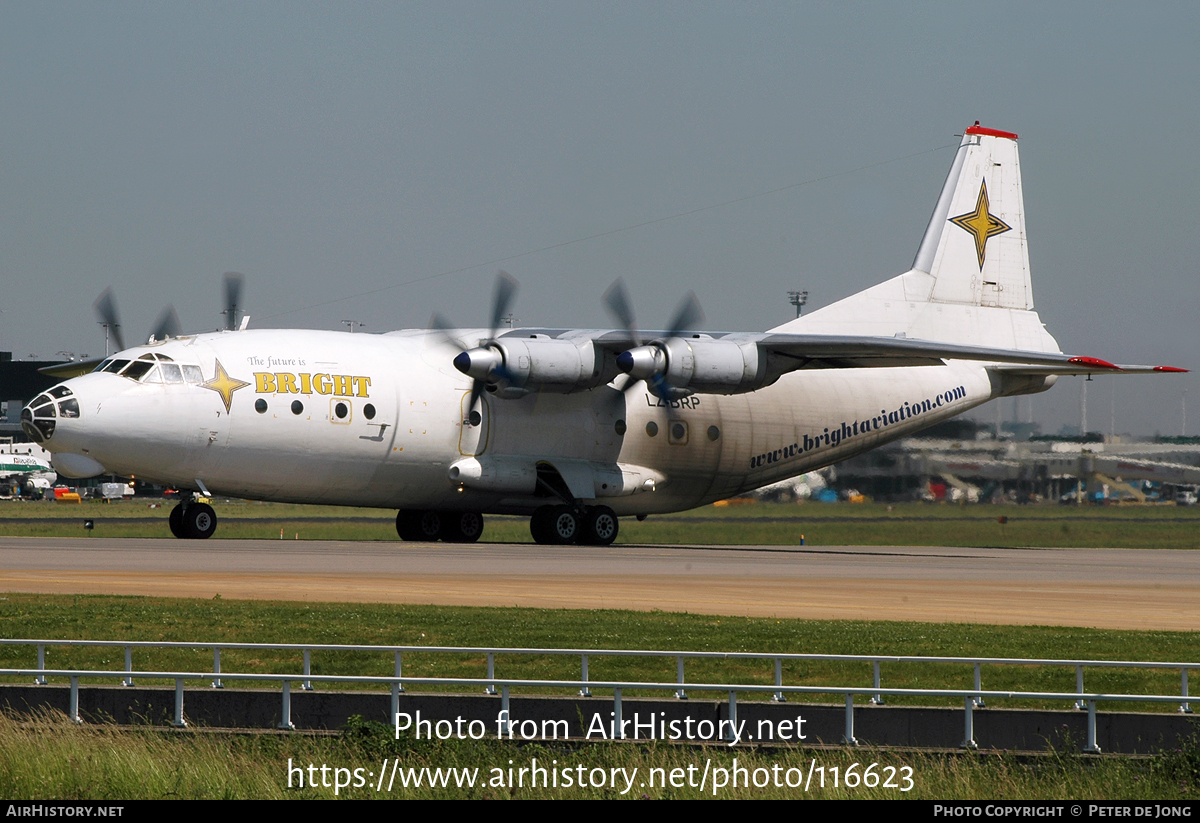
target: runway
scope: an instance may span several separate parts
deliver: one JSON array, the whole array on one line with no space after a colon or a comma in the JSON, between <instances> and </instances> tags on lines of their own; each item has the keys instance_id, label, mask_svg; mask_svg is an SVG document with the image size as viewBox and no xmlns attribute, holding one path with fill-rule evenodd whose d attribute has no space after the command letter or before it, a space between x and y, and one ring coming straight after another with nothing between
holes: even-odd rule
<instances>
[{"instance_id":1,"label":"runway","mask_svg":"<svg viewBox=\"0 0 1200 823\"><path fill-rule=\"evenodd\" d=\"M524 544L439 544L312 541L209 540L0 537L0 590L15 592L80 593L234 598L556 608L657 610L715 614L836 619L1061 625L1125 629L1194 630L1200 625L1200 554L1186 551L1093 549L991 549L940 547L616 546L607 548Z\"/></svg>"}]
</instances>

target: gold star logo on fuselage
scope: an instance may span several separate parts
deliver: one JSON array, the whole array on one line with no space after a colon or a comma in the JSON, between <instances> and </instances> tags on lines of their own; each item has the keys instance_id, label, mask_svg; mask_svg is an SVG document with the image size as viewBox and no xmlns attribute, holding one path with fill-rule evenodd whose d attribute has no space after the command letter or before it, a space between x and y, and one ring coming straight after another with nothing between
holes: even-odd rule
<instances>
[{"instance_id":1,"label":"gold star logo on fuselage","mask_svg":"<svg viewBox=\"0 0 1200 823\"><path fill-rule=\"evenodd\" d=\"M224 369L218 359L215 363L214 377L204 383L200 384L203 388L211 389L220 395L224 403L227 414L230 410L233 392L251 384L230 377Z\"/></svg>"},{"instance_id":2,"label":"gold star logo on fuselage","mask_svg":"<svg viewBox=\"0 0 1200 823\"><path fill-rule=\"evenodd\" d=\"M986 242L991 237L1010 231L1012 227L995 216L989 213L989 201L986 186L986 179L981 186L976 207L973 212L949 218L950 221L972 235L975 243L980 270L982 270L985 258Z\"/></svg>"}]
</instances>

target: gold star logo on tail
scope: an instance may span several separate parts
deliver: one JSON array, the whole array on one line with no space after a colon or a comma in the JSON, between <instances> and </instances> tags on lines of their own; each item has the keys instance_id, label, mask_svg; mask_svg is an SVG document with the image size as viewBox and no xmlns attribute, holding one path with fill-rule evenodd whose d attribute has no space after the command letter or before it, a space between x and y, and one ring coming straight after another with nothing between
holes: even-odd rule
<instances>
[{"instance_id":1,"label":"gold star logo on tail","mask_svg":"<svg viewBox=\"0 0 1200 823\"><path fill-rule=\"evenodd\" d=\"M981 186L975 211L948 219L953 223L972 235L975 243L980 270L982 270L985 259L986 242L991 237L1010 231L1012 227L995 216L989 213L989 201L986 186L986 179Z\"/></svg>"},{"instance_id":2,"label":"gold star logo on tail","mask_svg":"<svg viewBox=\"0 0 1200 823\"><path fill-rule=\"evenodd\" d=\"M218 359L215 363L214 377L200 386L214 391L220 395L224 403L227 414L230 410L233 392L243 387L249 386L249 383L232 378L226 372Z\"/></svg>"}]
</instances>

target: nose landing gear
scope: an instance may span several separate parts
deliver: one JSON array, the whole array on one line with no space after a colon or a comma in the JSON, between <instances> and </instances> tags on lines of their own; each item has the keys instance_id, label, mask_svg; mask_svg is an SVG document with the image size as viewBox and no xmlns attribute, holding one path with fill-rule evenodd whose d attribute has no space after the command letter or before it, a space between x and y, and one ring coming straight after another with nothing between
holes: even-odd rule
<instances>
[{"instance_id":1,"label":"nose landing gear","mask_svg":"<svg viewBox=\"0 0 1200 823\"><path fill-rule=\"evenodd\" d=\"M530 530L535 542L542 544L559 544L610 545L615 541L619 530L619 521L613 510L606 506L576 507L565 505L542 506L534 512L530 522Z\"/></svg>"},{"instance_id":2,"label":"nose landing gear","mask_svg":"<svg viewBox=\"0 0 1200 823\"><path fill-rule=\"evenodd\" d=\"M176 538L185 539L206 539L216 532L217 518L212 507L204 503L194 502L185 500L174 507L169 514L169 526L172 533Z\"/></svg>"}]
</instances>

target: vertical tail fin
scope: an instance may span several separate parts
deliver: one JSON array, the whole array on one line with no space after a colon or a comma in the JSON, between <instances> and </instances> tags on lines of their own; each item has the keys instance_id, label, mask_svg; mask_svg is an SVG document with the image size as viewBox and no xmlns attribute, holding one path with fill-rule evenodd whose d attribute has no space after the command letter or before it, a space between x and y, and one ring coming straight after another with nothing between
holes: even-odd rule
<instances>
[{"instance_id":1,"label":"vertical tail fin","mask_svg":"<svg viewBox=\"0 0 1200 823\"><path fill-rule=\"evenodd\" d=\"M1032 292L1016 134L980 127L978 123L966 130L912 268L935 278L929 300L936 302L1028 310L1033 308Z\"/></svg>"},{"instance_id":2,"label":"vertical tail fin","mask_svg":"<svg viewBox=\"0 0 1200 823\"><path fill-rule=\"evenodd\" d=\"M892 336L1035 351L1059 352L1058 345L1044 328L1034 308L1016 134L985 128L977 123L965 131L910 271L797 319L773 330L797 333Z\"/></svg>"}]
</instances>

